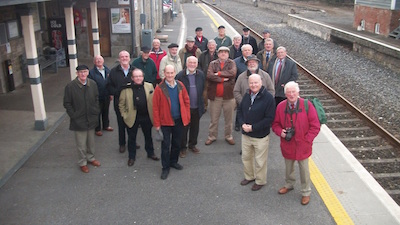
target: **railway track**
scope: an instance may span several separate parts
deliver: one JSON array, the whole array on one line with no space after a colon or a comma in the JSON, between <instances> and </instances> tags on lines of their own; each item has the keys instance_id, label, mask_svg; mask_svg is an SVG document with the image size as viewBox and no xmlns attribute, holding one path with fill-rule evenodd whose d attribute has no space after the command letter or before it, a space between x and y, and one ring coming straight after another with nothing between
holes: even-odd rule
<instances>
[{"instance_id":1,"label":"railway track","mask_svg":"<svg viewBox=\"0 0 400 225\"><path fill-rule=\"evenodd\" d=\"M387 192L400 206L400 142L397 138L360 110L314 74L308 70L294 59L289 56L292 60L296 62L298 67L299 77L297 81L299 83L302 97L317 97L321 100L328 118L327 125L338 138ZM249 27L258 42L261 40L262 36L249 26L244 23L248 21L242 22L218 7L206 1L201 1L217 11L240 33L243 27Z\"/></svg>"}]
</instances>

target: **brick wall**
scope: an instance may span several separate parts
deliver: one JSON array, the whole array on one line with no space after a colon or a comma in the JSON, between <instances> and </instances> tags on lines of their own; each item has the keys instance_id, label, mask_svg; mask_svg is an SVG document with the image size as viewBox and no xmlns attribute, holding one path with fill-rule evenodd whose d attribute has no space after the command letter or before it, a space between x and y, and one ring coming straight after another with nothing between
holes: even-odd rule
<instances>
[{"instance_id":1,"label":"brick wall","mask_svg":"<svg viewBox=\"0 0 400 225\"><path fill-rule=\"evenodd\" d=\"M380 24L380 34L386 36L394 29L399 26L398 21L400 17L400 11L396 11L387 9L375 8L370 7L361 5L355 5L354 10L354 20L353 25L355 28L359 26L362 20L365 20L365 30L374 33L375 31L375 24L378 23Z\"/></svg>"}]
</instances>

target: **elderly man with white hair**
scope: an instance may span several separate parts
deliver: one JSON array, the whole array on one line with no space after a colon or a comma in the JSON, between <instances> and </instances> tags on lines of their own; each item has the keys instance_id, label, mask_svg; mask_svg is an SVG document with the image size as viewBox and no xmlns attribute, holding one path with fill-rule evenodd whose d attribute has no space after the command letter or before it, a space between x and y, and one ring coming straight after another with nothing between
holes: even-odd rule
<instances>
[{"instance_id":1,"label":"elderly man with white hair","mask_svg":"<svg viewBox=\"0 0 400 225\"><path fill-rule=\"evenodd\" d=\"M299 97L299 86L295 81L290 81L285 85L284 90L287 99L278 104L272 126L273 132L280 137L281 144L280 145L283 158L284 157L286 173L285 185L277 192L282 195L285 194L294 188L295 180L296 182L294 171L294 162L297 161L299 165L300 173L302 199L301 200L301 205L306 205L310 202L311 187L310 174L308 165L309 161L308 160L312 153L312 146L314 138L318 135L320 128L320 124L316 110L312 104L308 102L308 110L306 110L304 99Z\"/></svg>"},{"instance_id":2,"label":"elderly man with white hair","mask_svg":"<svg viewBox=\"0 0 400 225\"><path fill-rule=\"evenodd\" d=\"M233 37L233 44L228 48L230 49L229 56L230 59L234 60L234 59L239 57L242 56L241 45L242 47L241 41L242 43L242 36L238 34Z\"/></svg>"},{"instance_id":3,"label":"elderly man with white hair","mask_svg":"<svg viewBox=\"0 0 400 225\"><path fill-rule=\"evenodd\" d=\"M267 182L267 163L270 127L275 115L275 106L274 97L265 88L262 84L261 76L257 74L251 74L248 80L249 91L244 95L240 105L238 107L237 112L240 126L242 127L242 160L244 168L244 178L240 184L244 186L254 181L255 182L251 189L254 191L260 190Z\"/></svg>"},{"instance_id":4,"label":"elderly man with white hair","mask_svg":"<svg viewBox=\"0 0 400 225\"><path fill-rule=\"evenodd\" d=\"M252 53L253 49L251 45L247 44L246 44L241 47L242 55L242 56L235 59L234 60L235 63L237 68L237 71L235 80L236 80L238 76L242 73L247 70L247 66L245 62L247 61L247 57L249 57Z\"/></svg>"},{"instance_id":5,"label":"elderly man with white hair","mask_svg":"<svg viewBox=\"0 0 400 225\"><path fill-rule=\"evenodd\" d=\"M284 92L284 85L290 81L296 81L298 78L297 66L295 62L288 58L286 48L282 46L277 48L276 57L274 61L270 61L267 71L275 85L275 101L277 106L281 101L286 99Z\"/></svg>"},{"instance_id":6,"label":"elderly man with white hair","mask_svg":"<svg viewBox=\"0 0 400 225\"><path fill-rule=\"evenodd\" d=\"M274 86L270 77L266 72L260 69L259 68L259 60L255 55L251 55L246 59L248 59L245 64L247 65L247 70L240 74L236 81L235 86L233 91L234 95L237 105L241 103L243 96L246 94L249 87L249 76L253 74L259 74L261 78L262 84L267 90L269 92L274 96L275 93ZM238 113L236 116L235 127L235 131L240 131L240 127L238 119Z\"/></svg>"},{"instance_id":7,"label":"elderly man with white hair","mask_svg":"<svg viewBox=\"0 0 400 225\"><path fill-rule=\"evenodd\" d=\"M183 83L189 95L190 103L190 116L191 120L188 126L185 126L182 138L181 145L180 157L182 158L186 157L187 148L191 151L196 154L200 153L200 150L196 147L198 139L199 129L200 124L199 123L201 117L205 112L205 102L203 97L205 92L205 82L206 82L204 73L201 70L197 69L198 64L198 60L195 56L190 56L186 59L186 63L187 69L180 71L175 78ZM188 132L189 134L189 142L188 139Z\"/></svg>"}]
</instances>

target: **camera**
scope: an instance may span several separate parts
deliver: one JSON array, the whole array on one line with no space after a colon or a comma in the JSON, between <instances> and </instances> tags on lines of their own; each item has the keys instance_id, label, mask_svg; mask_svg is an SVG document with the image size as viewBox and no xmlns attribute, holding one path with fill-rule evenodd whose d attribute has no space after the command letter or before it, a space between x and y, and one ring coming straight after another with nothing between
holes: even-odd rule
<instances>
[{"instance_id":1,"label":"camera","mask_svg":"<svg viewBox=\"0 0 400 225\"><path fill-rule=\"evenodd\" d=\"M285 139L286 141L290 141L295 134L295 130L294 127L290 127L292 128L287 128L285 133L286 133Z\"/></svg>"}]
</instances>

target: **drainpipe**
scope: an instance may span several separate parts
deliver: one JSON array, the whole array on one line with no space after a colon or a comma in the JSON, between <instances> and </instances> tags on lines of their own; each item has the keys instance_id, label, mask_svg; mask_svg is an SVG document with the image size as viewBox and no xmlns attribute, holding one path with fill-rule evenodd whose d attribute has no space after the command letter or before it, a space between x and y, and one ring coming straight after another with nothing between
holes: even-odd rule
<instances>
[{"instance_id":1,"label":"drainpipe","mask_svg":"<svg viewBox=\"0 0 400 225\"><path fill-rule=\"evenodd\" d=\"M131 24L132 43L132 49L131 58L135 57L136 59L136 48L135 50L136 44L136 40L135 21L135 9L134 4L135 0L131 0L130 8L131 14L130 12L131 17L131 21L130 26Z\"/></svg>"}]
</instances>

